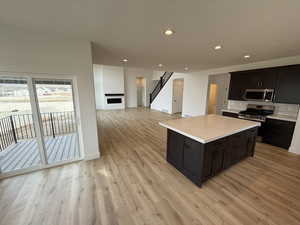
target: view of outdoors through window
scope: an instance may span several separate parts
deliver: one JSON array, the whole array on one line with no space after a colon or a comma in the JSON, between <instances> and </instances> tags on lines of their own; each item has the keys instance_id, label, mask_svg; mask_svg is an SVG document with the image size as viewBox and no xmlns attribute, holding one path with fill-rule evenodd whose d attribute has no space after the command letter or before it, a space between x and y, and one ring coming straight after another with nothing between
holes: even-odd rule
<instances>
[{"instance_id":1,"label":"view of outdoors through window","mask_svg":"<svg viewBox=\"0 0 300 225\"><path fill-rule=\"evenodd\" d=\"M54 112L73 111L73 100L72 96L71 85L37 84L36 87L38 98L39 96L40 110L42 112ZM6 84L0 83L0 117L17 114L22 114L31 113L31 109L29 96L29 92L26 84Z\"/></svg>"},{"instance_id":2,"label":"view of outdoors through window","mask_svg":"<svg viewBox=\"0 0 300 225\"><path fill-rule=\"evenodd\" d=\"M33 104L39 108L40 117L40 121L34 121L30 99L28 84L26 79L0 79L0 172L25 168L39 164L40 160L37 141L37 134L35 124L38 124L42 130L42 137L44 141L44 150L46 154L48 163L52 163L80 157L77 141L77 126L75 116L73 100L72 84L70 81L56 80L33 80L32 84L35 88L35 92L36 98L32 99Z\"/></svg>"}]
</instances>

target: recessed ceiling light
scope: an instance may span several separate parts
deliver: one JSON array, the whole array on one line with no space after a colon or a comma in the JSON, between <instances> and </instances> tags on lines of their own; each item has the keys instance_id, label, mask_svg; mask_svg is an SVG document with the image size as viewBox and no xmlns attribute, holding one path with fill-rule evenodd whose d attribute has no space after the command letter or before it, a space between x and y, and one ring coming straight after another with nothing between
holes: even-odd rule
<instances>
[{"instance_id":1,"label":"recessed ceiling light","mask_svg":"<svg viewBox=\"0 0 300 225\"><path fill-rule=\"evenodd\" d=\"M158 64L158 67L163 67L163 65L162 64Z\"/></svg>"},{"instance_id":2,"label":"recessed ceiling light","mask_svg":"<svg viewBox=\"0 0 300 225\"><path fill-rule=\"evenodd\" d=\"M244 55L244 58L247 59L251 57L251 56L247 54L248 55Z\"/></svg>"},{"instance_id":3,"label":"recessed ceiling light","mask_svg":"<svg viewBox=\"0 0 300 225\"><path fill-rule=\"evenodd\" d=\"M184 68L185 72L186 71L190 69L187 67Z\"/></svg>"},{"instance_id":4,"label":"recessed ceiling light","mask_svg":"<svg viewBox=\"0 0 300 225\"><path fill-rule=\"evenodd\" d=\"M172 35L173 33L174 35L174 31L170 29L168 29L164 31L164 34L168 36Z\"/></svg>"},{"instance_id":5,"label":"recessed ceiling light","mask_svg":"<svg viewBox=\"0 0 300 225\"><path fill-rule=\"evenodd\" d=\"M220 45L218 45L213 48L216 50L218 50L222 48L222 46Z\"/></svg>"},{"instance_id":6,"label":"recessed ceiling light","mask_svg":"<svg viewBox=\"0 0 300 225\"><path fill-rule=\"evenodd\" d=\"M128 59L124 58L126 59L121 60L124 62L128 62Z\"/></svg>"}]
</instances>

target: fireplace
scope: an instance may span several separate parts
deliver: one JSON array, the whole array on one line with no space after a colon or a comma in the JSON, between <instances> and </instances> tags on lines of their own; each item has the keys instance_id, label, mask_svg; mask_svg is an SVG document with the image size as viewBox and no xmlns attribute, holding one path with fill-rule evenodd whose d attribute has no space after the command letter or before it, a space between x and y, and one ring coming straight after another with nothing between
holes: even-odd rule
<instances>
[{"instance_id":1,"label":"fireplace","mask_svg":"<svg viewBox=\"0 0 300 225\"><path fill-rule=\"evenodd\" d=\"M107 98L107 104L118 104L122 103L122 98Z\"/></svg>"},{"instance_id":2,"label":"fireplace","mask_svg":"<svg viewBox=\"0 0 300 225\"><path fill-rule=\"evenodd\" d=\"M125 108L125 104L124 93L106 93L104 102L106 110L107 109L123 109Z\"/></svg>"}]
</instances>

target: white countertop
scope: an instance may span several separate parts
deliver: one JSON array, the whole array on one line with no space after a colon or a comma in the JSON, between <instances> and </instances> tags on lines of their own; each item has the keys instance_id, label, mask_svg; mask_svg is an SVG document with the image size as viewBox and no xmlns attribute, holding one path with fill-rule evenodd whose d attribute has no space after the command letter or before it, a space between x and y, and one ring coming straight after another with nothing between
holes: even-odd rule
<instances>
[{"instance_id":1,"label":"white countertop","mask_svg":"<svg viewBox=\"0 0 300 225\"><path fill-rule=\"evenodd\" d=\"M286 121L295 122L297 121L297 117L295 116L286 115L280 114L274 114L267 116L267 118L274 119L282 120ZM243 110L231 109L223 109L220 111L225 112L235 113L237 114L241 111Z\"/></svg>"},{"instance_id":2,"label":"white countertop","mask_svg":"<svg viewBox=\"0 0 300 225\"><path fill-rule=\"evenodd\" d=\"M297 121L297 117L296 116L292 116L279 114L274 114L267 116L267 118L274 119L282 120L286 121L295 122Z\"/></svg>"},{"instance_id":3,"label":"white countertop","mask_svg":"<svg viewBox=\"0 0 300 225\"><path fill-rule=\"evenodd\" d=\"M239 132L256 127L260 126L260 123L251 121L222 116L216 115L208 115L204 116L201 116L185 118L176 119L158 123L164 127L174 131L197 141L203 143L207 143Z\"/></svg>"}]
</instances>

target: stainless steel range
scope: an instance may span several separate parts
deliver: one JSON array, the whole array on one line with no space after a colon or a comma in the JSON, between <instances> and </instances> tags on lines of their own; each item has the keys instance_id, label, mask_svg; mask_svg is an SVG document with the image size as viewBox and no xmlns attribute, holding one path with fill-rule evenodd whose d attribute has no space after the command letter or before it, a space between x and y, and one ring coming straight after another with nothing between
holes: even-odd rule
<instances>
[{"instance_id":1,"label":"stainless steel range","mask_svg":"<svg viewBox=\"0 0 300 225\"><path fill-rule=\"evenodd\" d=\"M275 107L271 105L264 105L248 104L246 110L242 111L239 112L239 116L238 117L242 119L257 121L261 122L265 122L267 116L273 114L275 109Z\"/></svg>"}]
</instances>

